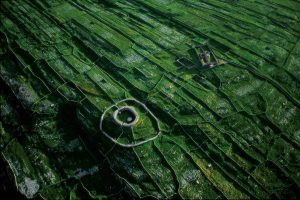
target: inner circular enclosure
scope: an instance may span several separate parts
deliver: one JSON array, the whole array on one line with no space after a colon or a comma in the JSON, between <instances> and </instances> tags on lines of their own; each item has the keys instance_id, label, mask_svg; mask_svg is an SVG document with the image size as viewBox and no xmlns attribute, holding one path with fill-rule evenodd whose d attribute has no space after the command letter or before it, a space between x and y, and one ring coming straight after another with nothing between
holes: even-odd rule
<instances>
[{"instance_id":1,"label":"inner circular enclosure","mask_svg":"<svg viewBox=\"0 0 300 200\"><path fill-rule=\"evenodd\" d=\"M129 106L124 106L119 108L113 112L113 118L115 122L116 123L121 126L124 127L131 127L135 125L138 121L139 120L139 116L138 114L133 107Z\"/></svg>"}]
</instances>

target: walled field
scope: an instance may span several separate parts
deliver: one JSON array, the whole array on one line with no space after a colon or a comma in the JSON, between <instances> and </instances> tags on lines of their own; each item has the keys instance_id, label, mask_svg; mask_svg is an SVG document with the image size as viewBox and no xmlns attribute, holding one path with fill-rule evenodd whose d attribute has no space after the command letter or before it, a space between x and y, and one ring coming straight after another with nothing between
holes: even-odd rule
<instances>
[{"instance_id":1,"label":"walled field","mask_svg":"<svg viewBox=\"0 0 300 200\"><path fill-rule=\"evenodd\" d=\"M1 155L8 167L17 190L27 198L62 199L112 198L121 199L135 197L198 199L240 199L299 198L300 182L300 2L296 0L185 0L50 0L46 1L32 0L0 1L0 103L1 107L0 130L0 145ZM114 110L105 111L113 105L133 107L139 116L138 122L132 127L118 126L112 117ZM206 43L221 64L211 68L199 65L199 53L195 46ZM178 59L188 60L196 67L187 67L179 63ZM98 128L101 120L108 137ZM121 101L130 98L138 101Z\"/></svg>"}]
</instances>

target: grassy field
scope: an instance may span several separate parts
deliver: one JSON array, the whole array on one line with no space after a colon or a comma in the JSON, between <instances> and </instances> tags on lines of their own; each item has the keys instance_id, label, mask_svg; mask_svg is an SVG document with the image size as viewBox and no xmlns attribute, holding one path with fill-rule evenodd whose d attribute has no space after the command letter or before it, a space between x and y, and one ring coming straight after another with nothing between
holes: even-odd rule
<instances>
[{"instance_id":1,"label":"grassy field","mask_svg":"<svg viewBox=\"0 0 300 200\"><path fill-rule=\"evenodd\" d=\"M300 2L296 0L202 0L100 0L50 0L46 1L30 0L0 1L0 103L1 107L0 134L1 155L10 169L18 191L27 198L62 199L112 198L121 199L136 197L199 199L242 199L297 198L300 191L300 12ZM132 106L140 118L132 128L117 125L112 115L116 109L123 106ZM201 65L201 52L197 46L205 44L211 56L215 54L217 66L212 67ZM130 113L123 116L122 120L135 118ZM185 60L191 67L183 65L179 60ZM102 119L103 130L98 127ZM137 101L121 101L129 98Z\"/></svg>"}]
</instances>

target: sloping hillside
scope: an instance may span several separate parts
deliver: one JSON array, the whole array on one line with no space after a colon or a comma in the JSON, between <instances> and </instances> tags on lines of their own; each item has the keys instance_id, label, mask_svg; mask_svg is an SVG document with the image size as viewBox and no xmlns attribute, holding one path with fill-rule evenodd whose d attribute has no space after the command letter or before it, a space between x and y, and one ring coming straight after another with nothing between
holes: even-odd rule
<instances>
[{"instance_id":1,"label":"sloping hillside","mask_svg":"<svg viewBox=\"0 0 300 200\"><path fill-rule=\"evenodd\" d=\"M41 197L45 199L66 199L150 197L158 198L209 199L237 199L298 198L300 190L300 2L296 0L202 0L98 0L17 0L0 2L0 102L1 106L0 135L1 154L12 173L18 191L27 198Z\"/></svg>"}]
</instances>

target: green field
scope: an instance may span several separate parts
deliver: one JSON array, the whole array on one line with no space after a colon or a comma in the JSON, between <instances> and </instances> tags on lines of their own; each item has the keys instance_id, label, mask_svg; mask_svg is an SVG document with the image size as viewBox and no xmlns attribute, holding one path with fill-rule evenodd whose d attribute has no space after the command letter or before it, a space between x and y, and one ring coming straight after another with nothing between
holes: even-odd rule
<instances>
[{"instance_id":1,"label":"green field","mask_svg":"<svg viewBox=\"0 0 300 200\"><path fill-rule=\"evenodd\" d=\"M300 1L295 0L100 0L10 0L0 2L0 144L1 156L11 178L11 182L25 198L64 199L119 199L148 197L162 199L171 198L194 199L272 199L299 198L300 190ZM204 45L215 64L212 68L202 64L200 45ZM130 128L119 124L116 119L129 123L136 121ZM129 105L135 112L116 110Z\"/></svg>"}]
</instances>

